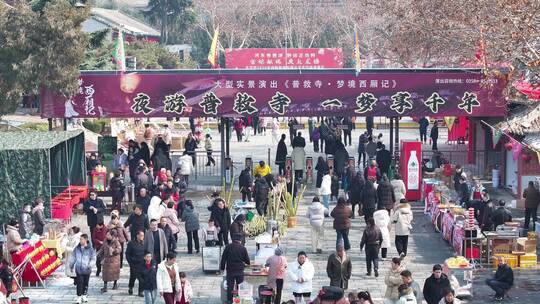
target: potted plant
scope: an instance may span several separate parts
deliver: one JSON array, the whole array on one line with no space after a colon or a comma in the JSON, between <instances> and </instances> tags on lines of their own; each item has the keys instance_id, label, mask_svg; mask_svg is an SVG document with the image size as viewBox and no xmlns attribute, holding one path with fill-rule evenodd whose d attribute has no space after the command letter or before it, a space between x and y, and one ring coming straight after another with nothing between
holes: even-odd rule
<instances>
[{"instance_id":1,"label":"potted plant","mask_svg":"<svg viewBox=\"0 0 540 304\"><path fill-rule=\"evenodd\" d=\"M284 193L284 199L285 205L284 207L285 213L287 217L287 224L288 228L294 228L297 224L297 214L299 203L302 199L306 186L304 184L298 193L298 195L295 202L293 199L293 197L291 193L287 192Z\"/></svg>"}]
</instances>

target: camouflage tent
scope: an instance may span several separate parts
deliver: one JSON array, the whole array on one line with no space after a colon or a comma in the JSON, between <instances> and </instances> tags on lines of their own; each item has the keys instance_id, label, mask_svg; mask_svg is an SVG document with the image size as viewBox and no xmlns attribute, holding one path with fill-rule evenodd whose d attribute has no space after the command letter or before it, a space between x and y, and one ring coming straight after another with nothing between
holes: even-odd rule
<instances>
[{"instance_id":1,"label":"camouflage tent","mask_svg":"<svg viewBox=\"0 0 540 304\"><path fill-rule=\"evenodd\" d=\"M19 208L26 202L33 202L35 198L42 197L46 202L46 215L50 216L50 198L65 189L69 185L84 185L86 181L85 166L84 133L78 130L72 131L31 132L20 131L0 133L0 186L0 211L0 222L4 223L17 214Z\"/></svg>"}]
</instances>

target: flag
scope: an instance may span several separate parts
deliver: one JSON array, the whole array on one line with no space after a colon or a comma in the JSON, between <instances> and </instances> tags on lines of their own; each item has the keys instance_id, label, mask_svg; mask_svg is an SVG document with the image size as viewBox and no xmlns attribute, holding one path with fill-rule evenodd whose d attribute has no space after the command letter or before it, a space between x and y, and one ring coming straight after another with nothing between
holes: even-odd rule
<instances>
[{"instance_id":1,"label":"flag","mask_svg":"<svg viewBox=\"0 0 540 304\"><path fill-rule=\"evenodd\" d=\"M492 137L493 147L494 149L497 145L503 133L501 130L497 130L493 128L492 129Z\"/></svg>"},{"instance_id":2,"label":"flag","mask_svg":"<svg viewBox=\"0 0 540 304\"><path fill-rule=\"evenodd\" d=\"M122 30L119 30L113 53L113 58L117 67L117 69L121 71L125 71L126 70L126 66L125 51L124 46L123 35Z\"/></svg>"},{"instance_id":3,"label":"flag","mask_svg":"<svg viewBox=\"0 0 540 304\"><path fill-rule=\"evenodd\" d=\"M210 48L208 56L208 63L210 64L212 68L216 68L219 67L219 58L218 43L219 37L218 39L219 33L219 25L215 30L214 34Z\"/></svg>"},{"instance_id":4,"label":"flag","mask_svg":"<svg viewBox=\"0 0 540 304\"><path fill-rule=\"evenodd\" d=\"M444 117L444 120L449 131L451 131L455 121L456 117L451 116L449 117Z\"/></svg>"},{"instance_id":5,"label":"flag","mask_svg":"<svg viewBox=\"0 0 540 304\"><path fill-rule=\"evenodd\" d=\"M354 27L354 45L353 56L355 65L355 69L357 73L360 72L361 68L360 53L360 47L359 42L358 33L356 25Z\"/></svg>"},{"instance_id":6,"label":"flag","mask_svg":"<svg viewBox=\"0 0 540 304\"><path fill-rule=\"evenodd\" d=\"M523 147L523 145L519 142L513 139L512 140L512 157L514 161L517 161L522 151Z\"/></svg>"}]
</instances>

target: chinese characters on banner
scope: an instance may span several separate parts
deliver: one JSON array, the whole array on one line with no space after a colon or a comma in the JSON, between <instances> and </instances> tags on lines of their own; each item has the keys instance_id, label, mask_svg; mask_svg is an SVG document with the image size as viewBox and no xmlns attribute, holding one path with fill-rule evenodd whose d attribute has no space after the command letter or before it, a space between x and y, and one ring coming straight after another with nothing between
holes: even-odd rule
<instances>
[{"instance_id":1,"label":"chinese characters on banner","mask_svg":"<svg viewBox=\"0 0 540 304\"><path fill-rule=\"evenodd\" d=\"M289 49L271 48L251 48L249 49L231 49L225 51L226 68L231 69L311 69L334 68L343 68L343 53L341 48L315 48L297 49L293 48Z\"/></svg>"},{"instance_id":2,"label":"chinese characters on banner","mask_svg":"<svg viewBox=\"0 0 540 304\"><path fill-rule=\"evenodd\" d=\"M115 73L83 73L79 82L81 86L77 94L68 102L46 90L42 91L42 117L49 118L75 116L82 117L119 117L238 116L256 115L265 116L384 116L388 117L405 116L504 116L506 112L506 103L502 93L505 84L503 79L484 79L482 74L469 71L443 72L426 71L422 72L373 72L356 75L348 70L327 72L305 71L301 73L289 72L255 73L224 71L216 74L211 72L189 73L165 71L161 73L134 73L129 76L137 79L136 86L126 91L121 84L120 76Z\"/></svg>"}]
</instances>

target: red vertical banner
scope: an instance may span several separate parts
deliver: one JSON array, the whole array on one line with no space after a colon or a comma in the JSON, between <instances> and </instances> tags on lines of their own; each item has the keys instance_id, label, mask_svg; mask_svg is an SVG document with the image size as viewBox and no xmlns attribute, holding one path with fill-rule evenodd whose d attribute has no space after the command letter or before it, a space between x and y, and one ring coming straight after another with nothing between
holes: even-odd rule
<instances>
[{"instance_id":1,"label":"red vertical banner","mask_svg":"<svg viewBox=\"0 0 540 304\"><path fill-rule=\"evenodd\" d=\"M407 201L413 201L422 199L421 198L422 166L421 167L422 153L422 144L418 141L401 141L401 157L400 162L401 174L407 190L406 197Z\"/></svg>"},{"instance_id":2,"label":"red vertical banner","mask_svg":"<svg viewBox=\"0 0 540 304\"><path fill-rule=\"evenodd\" d=\"M292 180L292 158L289 156L287 156L285 163L285 176L287 180Z\"/></svg>"}]
</instances>

